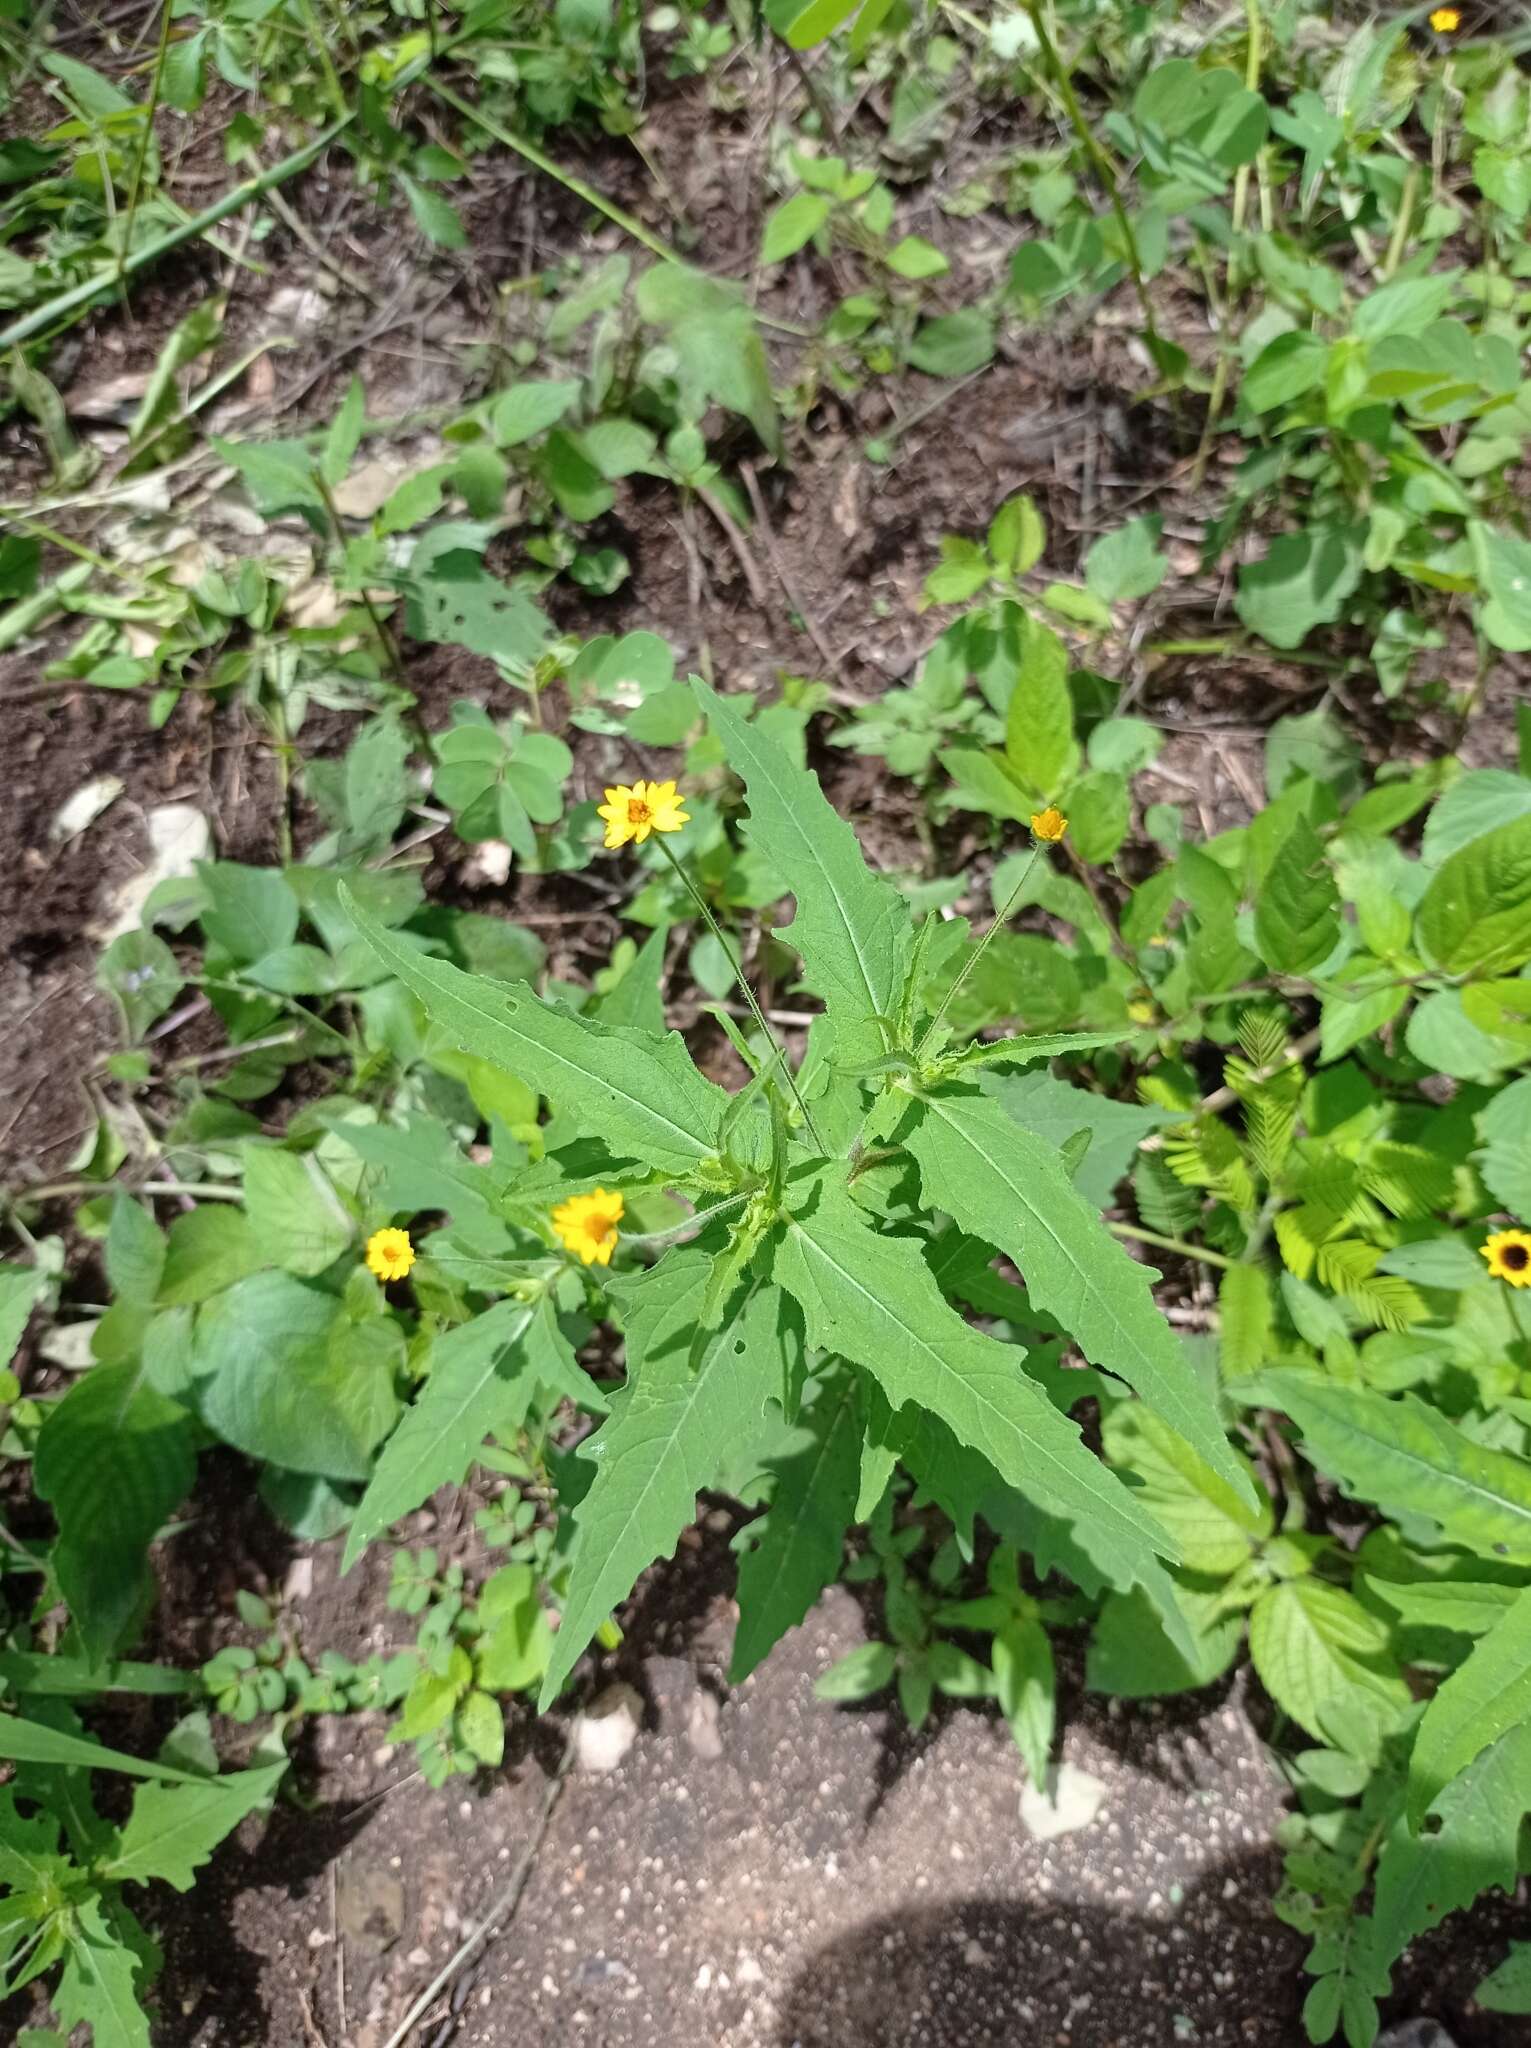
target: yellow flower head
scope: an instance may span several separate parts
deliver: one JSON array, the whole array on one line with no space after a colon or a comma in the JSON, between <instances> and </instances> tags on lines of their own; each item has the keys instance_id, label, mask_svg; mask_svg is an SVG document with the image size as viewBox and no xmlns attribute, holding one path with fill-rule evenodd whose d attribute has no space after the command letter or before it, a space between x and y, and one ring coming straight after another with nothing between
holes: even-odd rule
<instances>
[{"instance_id":1,"label":"yellow flower head","mask_svg":"<svg viewBox=\"0 0 1531 2048\"><path fill-rule=\"evenodd\" d=\"M1487 1262L1490 1275L1504 1280L1515 1288L1531 1285L1531 1232L1516 1227L1491 1234L1479 1251Z\"/></svg>"},{"instance_id":2,"label":"yellow flower head","mask_svg":"<svg viewBox=\"0 0 1531 2048\"><path fill-rule=\"evenodd\" d=\"M1040 843L1055 844L1062 841L1067 831L1068 820L1055 806L1049 806L1042 811L1032 815L1030 822L1033 835Z\"/></svg>"},{"instance_id":3,"label":"yellow flower head","mask_svg":"<svg viewBox=\"0 0 1531 2048\"><path fill-rule=\"evenodd\" d=\"M605 847L615 849L632 840L641 845L652 832L667 833L677 831L690 822L689 816L681 807L685 800L674 781L650 782L640 780L631 786L618 786L605 789L606 803L597 808L606 828Z\"/></svg>"},{"instance_id":4,"label":"yellow flower head","mask_svg":"<svg viewBox=\"0 0 1531 2048\"><path fill-rule=\"evenodd\" d=\"M407 1231L393 1227L385 1227L372 1234L366 1244L365 1261L368 1268L381 1282L400 1281L409 1274L415 1262L416 1254Z\"/></svg>"},{"instance_id":5,"label":"yellow flower head","mask_svg":"<svg viewBox=\"0 0 1531 2048\"><path fill-rule=\"evenodd\" d=\"M1452 35L1460 28L1462 16L1459 9L1451 6L1436 7L1430 14L1428 20L1431 30L1440 35Z\"/></svg>"},{"instance_id":6,"label":"yellow flower head","mask_svg":"<svg viewBox=\"0 0 1531 2048\"><path fill-rule=\"evenodd\" d=\"M566 1248L587 1266L593 1263L608 1265L618 1242L620 1221L624 1213L624 1198L620 1192L608 1192L598 1187L591 1194L573 1197L554 1208L551 1213L552 1227Z\"/></svg>"}]
</instances>

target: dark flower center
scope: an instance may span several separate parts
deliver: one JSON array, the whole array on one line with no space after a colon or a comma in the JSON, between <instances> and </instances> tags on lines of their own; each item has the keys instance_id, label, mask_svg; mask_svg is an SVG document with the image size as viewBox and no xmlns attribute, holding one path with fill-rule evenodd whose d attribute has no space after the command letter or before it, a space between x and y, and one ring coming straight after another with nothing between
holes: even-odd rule
<instances>
[{"instance_id":1,"label":"dark flower center","mask_svg":"<svg viewBox=\"0 0 1531 2048\"><path fill-rule=\"evenodd\" d=\"M1517 1272L1525 1270L1531 1261L1531 1253L1525 1245L1517 1243L1504 1247L1501 1255L1503 1264L1508 1268Z\"/></svg>"}]
</instances>

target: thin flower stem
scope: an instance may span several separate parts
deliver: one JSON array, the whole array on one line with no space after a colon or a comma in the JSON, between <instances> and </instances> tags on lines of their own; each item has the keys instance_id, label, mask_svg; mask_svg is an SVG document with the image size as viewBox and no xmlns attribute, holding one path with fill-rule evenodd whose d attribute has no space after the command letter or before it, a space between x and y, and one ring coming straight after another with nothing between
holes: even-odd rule
<instances>
[{"instance_id":1,"label":"thin flower stem","mask_svg":"<svg viewBox=\"0 0 1531 2048\"><path fill-rule=\"evenodd\" d=\"M1026 10L1036 34L1041 54L1051 71L1071 125L1103 185L1122 236L1129 269L1143 315L1147 336L1156 344L1160 339L1135 233L1122 197L1120 185L1111 158L1088 124L1048 26L1041 0L1025 0Z\"/></svg>"},{"instance_id":2,"label":"thin flower stem","mask_svg":"<svg viewBox=\"0 0 1531 2048\"><path fill-rule=\"evenodd\" d=\"M803 1098L784 1049L761 1007L734 950L705 899L662 835L656 834L657 843L672 869L687 891L707 926L721 948L758 1028L773 1049L809 1135L821 1155L826 1153L826 1148Z\"/></svg>"},{"instance_id":3,"label":"thin flower stem","mask_svg":"<svg viewBox=\"0 0 1531 2048\"><path fill-rule=\"evenodd\" d=\"M1108 1223L1109 1230L1118 1237L1142 1243L1226 1270L1231 1270L1237 1262L1230 1257L1176 1238L1153 1232L1136 1225L1112 1221Z\"/></svg>"},{"instance_id":4,"label":"thin flower stem","mask_svg":"<svg viewBox=\"0 0 1531 2048\"><path fill-rule=\"evenodd\" d=\"M915 1061L919 1062L950 1006L973 972L996 933L1005 925L1015 908L1032 872L1038 854L1038 845L1033 843L1030 854L1006 902L948 989L936 1013L927 1026L915 1051Z\"/></svg>"}]
</instances>

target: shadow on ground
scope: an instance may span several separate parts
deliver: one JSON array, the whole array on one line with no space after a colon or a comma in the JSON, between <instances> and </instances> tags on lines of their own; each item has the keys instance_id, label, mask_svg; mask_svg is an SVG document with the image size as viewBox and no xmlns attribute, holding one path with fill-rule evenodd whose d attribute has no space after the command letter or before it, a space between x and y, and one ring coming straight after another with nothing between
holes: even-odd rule
<instances>
[{"instance_id":1,"label":"shadow on ground","mask_svg":"<svg viewBox=\"0 0 1531 2048\"><path fill-rule=\"evenodd\" d=\"M781 2004L773 2048L1023 2048L1158 2048L1161 2043L1241 2044L1241 2048L1310 2048L1299 2014L1311 1981L1297 1966L1298 1949L1271 1945L1270 1897L1277 1859L1261 1855L1217 1867L1161 1917L1067 1901L965 1897L877 1916L815 1952L794 1977ZM1472 2007L1471 1990L1504 1951L1511 1901L1498 1899L1449 1933L1420 1943L1399 1969L1383 2025L1415 2029L1419 2047L1449 2041L1430 2024L1443 2015L1456 2048L1526 2048L1531 2029L1526 2020Z\"/></svg>"},{"instance_id":2,"label":"shadow on ground","mask_svg":"<svg viewBox=\"0 0 1531 2048\"><path fill-rule=\"evenodd\" d=\"M1089 2048L1143 2048L1182 2041L1248 2044L1246 2048L1285 2048L1302 2040L1298 2016L1304 1986L1289 1949L1270 1945L1267 1897L1272 1859L1261 1857L1212 1869L1185 1897L1156 1916L1068 1900L960 1897L932 1907L909 1907L875 1917L814 1953L793 1979L780 2006L775 2048L988 2048L988 2044L1078 2043Z\"/></svg>"}]
</instances>

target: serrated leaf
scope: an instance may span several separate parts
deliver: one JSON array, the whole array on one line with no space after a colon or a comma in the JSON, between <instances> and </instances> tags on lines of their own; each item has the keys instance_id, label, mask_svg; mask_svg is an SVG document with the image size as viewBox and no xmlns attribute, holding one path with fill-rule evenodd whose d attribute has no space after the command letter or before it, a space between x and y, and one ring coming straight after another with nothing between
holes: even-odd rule
<instances>
[{"instance_id":1,"label":"serrated leaf","mask_svg":"<svg viewBox=\"0 0 1531 2048\"><path fill-rule=\"evenodd\" d=\"M1250 1655L1262 1683L1278 1706L1319 1741L1349 1750L1348 1736L1357 1720L1368 1730L1368 1748L1398 1725L1410 1702L1409 1689L1388 1658L1386 1629L1345 1590L1311 1576L1279 1583L1261 1596L1250 1615Z\"/></svg>"},{"instance_id":2,"label":"serrated leaf","mask_svg":"<svg viewBox=\"0 0 1531 2048\"><path fill-rule=\"evenodd\" d=\"M1121 1377L1240 1494L1250 1485L1230 1449L1213 1398L1197 1379L1152 1297L1153 1269L1139 1265L1105 1229L1098 1214L1073 1186L1056 1152L1046 1141L1019 1125L987 1094L944 1091L928 1096L900 1138L918 1162L928 1200L952 1215L963 1228L1004 1250L1019 1265L1032 1300L1061 1324L1091 1362Z\"/></svg>"},{"instance_id":3,"label":"serrated leaf","mask_svg":"<svg viewBox=\"0 0 1531 2048\"><path fill-rule=\"evenodd\" d=\"M1143 1584L1161 1607L1173 1606L1173 1588L1155 1553L1172 1554L1170 1538L1084 1447L1075 1428L1022 1369L1020 1352L974 1330L943 1298L915 1240L878 1231L831 1171L790 1189L794 1212L777 1245L774 1275L802 1303L812 1342L866 1367L896 1410L909 1402L936 1415L962 1443L983 1454L1007 1483L1071 1523L1078 1540L1112 1584Z\"/></svg>"},{"instance_id":4,"label":"serrated leaf","mask_svg":"<svg viewBox=\"0 0 1531 2048\"><path fill-rule=\"evenodd\" d=\"M201 1865L246 1815L268 1805L289 1765L285 1759L274 1764L237 1772L196 1785L150 1781L140 1786L114 1851L97 1867L100 1875L115 1882L164 1881L180 1891L191 1890Z\"/></svg>"},{"instance_id":5,"label":"serrated leaf","mask_svg":"<svg viewBox=\"0 0 1531 2048\"><path fill-rule=\"evenodd\" d=\"M563 1618L539 1698L543 1710L555 1699L600 1623L627 1594L648 1564L672 1553L681 1533L695 1518L697 1496L746 1437L760 1431L766 1400L781 1389L791 1331L785 1328L778 1290L758 1280L747 1281L724 1311L718 1328L702 1333L697 1328L711 1268L711 1253L689 1249L672 1253L626 1289L627 1388L613 1402L613 1414L581 1450L597 1469L587 1492L574 1512L575 1540Z\"/></svg>"},{"instance_id":6,"label":"serrated leaf","mask_svg":"<svg viewBox=\"0 0 1531 2048\"><path fill-rule=\"evenodd\" d=\"M1531 778L1507 769L1488 768L1466 772L1437 798L1425 821L1421 843L1421 858L1427 867L1436 867L1472 841L1531 812Z\"/></svg>"},{"instance_id":7,"label":"serrated leaf","mask_svg":"<svg viewBox=\"0 0 1531 2048\"><path fill-rule=\"evenodd\" d=\"M1416 1732L1408 1769L1407 1816L1415 1832L1440 1792L1485 1749L1523 1721L1531 1722L1531 1590L1526 1590L1475 1647L1463 1663L1446 1677L1430 1702Z\"/></svg>"},{"instance_id":8,"label":"serrated leaf","mask_svg":"<svg viewBox=\"0 0 1531 2048\"><path fill-rule=\"evenodd\" d=\"M1195 1656L1189 1663L1167 1636L1162 1621L1139 1588L1128 1594L1108 1592L1103 1602L1088 1651L1087 1682L1091 1690L1131 1699L1178 1694L1212 1684L1231 1664L1244 1635L1244 1614L1229 1610L1219 1590L1202 1592L1176 1579L1176 1595L1194 1642Z\"/></svg>"},{"instance_id":9,"label":"serrated leaf","mask_svg":"<svg viewBox=\"0 0 1531 2048\"><path fill-rule=\"evenodd\" d=\"M1414 1583L1397 1582L1368 1575L1364 1582L1368 1596L1389 1608L1406 1626L1478 1636L1494 1628L1522 1595L1519 1587L1492 1582L1452 1579Z\"/></svg>"},{"instance_id":10,"label":"serrated leaf","mask_svg":"<svg viewBox=\"0 0 1531 2048\"><path fill-rule=\"evenodd\" d=\"M319 472L332 491L343 483L361 439L365 421L365 393L360 378L353 375L341 405L330 425L319 460Z\"/></svg>"},{"instance_id":11,"label":"serrated leaf","mask_svg":"<svg viewBox=\"0 0 1531 2048\"><path fill-rule=\"evenodd\" d=\"M304 1278L318 1276L351 1244L354 1225L314 1157L263 1144L246 1149L245 1188L247 1217L266 1262Z\"/></svg>"},{"instance_id":12,"label":"serrated leaf","mask_svg":"<svg viewBox=\"0 0 1531 2048\"><path fill-rule=\"evenodd\" d=\"M1253 1551L1272 1533L1274 1522L1269 1500L1261 1493L1252 1508L1142 1402L1120 1401L1110 1406L1102 1426L1102 1445L1112 1466L1131 1475L1137 1497L1175 1540L1187 1571L1226 1577L1247 1563Z\"/></svg>"},{"instance_id":13,"label":"serrated leaf","mask_svg":"<svg viewBox=\"0 0 1531 2048\"><path fill-rule=\"evenodd\" d=\"M1439 1821L1438 1831L1414 1836L1400 1813L1378 1857L1372 1914L1363 1926L1384 1969L1416 1937L1494 1886L1511 1894L1516 1886L1522 1820L1531 1804L1531 1723L1523 1723L1482 1754L1439 1795L1430 1811Z\"/></svg>"},{"instance_id":14,"label":"serrated leaf","mask_svg":"<svg viewBox=\"0 0 1531 2048\"><path fill-rule=\"evenodd\" d=\"M1278 973L1306 975L1328 957L1339 938L1338 891L1321 846L1307 818L1299 813L1278 850L1257 896L1254 923L1256 940L1265 963Z\"/></svg>"},{"instance_id":15,"label":"serrated leaf","mask_svg":"<svg viewBox=\"0 0 1531 2048\"><path fill-rule=\"evenodd\" d=\"M492 403L489 414L490 429L497 446L502 448L520 445L559 422L579 397L580 386L577 379L561 380L526 380L499 395Z\"/></svg>"},{"instance_id":16,"label":"serrated leaf","mask_svg":"<svg viewBox=\"0 0 1531 2048\"><path fill-rule=\"evenodd\" d=\"M695 697L724 745L729 766L743 779L751 808L745 836L797 900L794 921L776 934L802 955L807 983L822 996L835 1026L838 1057L843 1062L876 1057L887 1048L873 1017L895 1015L910 964L914 936L908 906L893 885L866 867L853 829L832 809L815 775L796 766L771 737L744 720L725 699L695 680Z\"/></svg>"},{"instance_id":17,"label":"serrated leaf","mask_svg":"<svg viewBox=\"0 0 1531 2048\"><path fill-rule=\"evenodd\" d=\"M1531 959L1531 815L1524 815L1479 836L1444 860L1418 905L1416 929L1421 946L1435 964L1450 973L1511 974Z\"/></svg>"},{"instance_id":18,"label":"serrated leaf","mask_svg":"<svg viewBox=\"0 0 1531 2048\"><path fill-rule=\"evenodd\" d=\"M524 1417L538 1385L525 1351L536 1305L504 1299L435 1341L430 1371L423 1388L388 1441L350 1525L341 1570L347 1572L369 1542L441 1486L461 1482L474 1455L489 1434L513 1430Z\"/></svg>"},{"instance_id":19,"label":"serrated leaf","mask_svg":"<svg viewBox=\"0 0 1531 2048\"><path fill-rule=\"evenodd\" d=\"M1280 1406L1299 1425L1307 1454L1322 1471L1341 1482L1349 1493L1382 1509L1391 1516L1425 1517L1443 1540L1488 1557L1531 1564L1531 1470L1523 1460L1476 1443L1439 1412L1411 1394L1390 1398L1359 1387L1333 1385L1313 1377L1286 1371L1262 1375L1257 1384L1260 1399Z\"/></svg>"},{"instance_id":20,"label":"serrated leaf","mask_svg":"<svg viewBox=\"0 0 1531 2048\"><path fill-rule=\"evenodd\" d=\"M92 1368L47 1415L38 1440L33 1479L38 1495L52 1505L61 1531L53 1556L57 1577L88 1655L96 1662L108 1657L135 1612L143 1592L148 1547L159 1528L192 1487L196 1466L192 1417L147 1384L139 1364L125 1363Z\"/></svg>"},{"instance_id":21,"label":"serrated leaf","mask_svg":"<svg viewBox=\"0 0 1531 2048\"><path fill-rule=\"evenodd\" d=\"M394 1351L383 1338L390 1325L374 1319L363 1345L345 1333L359 1329L342 1316L335 1297L282 1271L266 1271L248 1277L201 1308L196 1323L192 1404L216 1435L247 1454L292 1470L337 1479L364 1480L371 1471L371 1452L396 1411L392 1383ZM403 1350L395 1332L392 1346Z\"/></svg>"},{"instance_id":22,"label":"serrated leaf","mask_svg":"<svg viewBox=\"0 0 1531 2048\"><path fill-rule=\"evenodd\" d=\"M364 1160L368 1169L361 1184L367 1199L389 1214L411 1214L426 1210L443 1209L458 1224L492 1220L502 1215L500 1198L511 1175L508 1169L484 1166L467 1158L442 1122L422 1113L396 1126L353 1122L336 1125L335 1136Z\"/></svg>"},{"instance_id":23,"label":"serrated leaf","mask_svg":"<svg viewBox=\"0 0 1531 2048\"><path fill-rule=\"evenodd\" d=\"M1423 1319L1426 1313L1425 1304L1411 1283L1399 1276L1377 1271L1382 1254L1378 1248L1355 1239L1342 1239L1317 1246L1317 1275L1322 1284L1345 1296L1366 1319L1388 1330L1400 1331Z\"/></svg>"},{"instance_id":24,"label":"serrated leaf","mask_svg":"<svg viewBox=\"0 0 1531 2048\"><path fill-rule=\"evenodd\" d=\"M780 1464L768 1513L745 1533L756 1539L740 1560L736 1598L740 1614L728 1674L729 1684L740 1684L789 1630L797 1626L840 1569L845 1534L857 1507L863 1435L857 1376L846 1371L822 1393L805 1418L813 1441Z\"/></svg>"},{"instance_id":25,"label":"serrated leaf","mask_svg":"<svg viewBox=\"0 0 1531 2048\"><path fill-rule=\"evenodd\" d=\"M1223 1380L1247 1377L1268 1362L1272 1331L1273 1311L1269 1275L1259 1265L1239 1264L1225 1271L1219 1289L1219 1363Z\"/></svg>"},{"instance_id":26,"label":"serrated leaf","mask_svg":"<svg viewBox=\"0 0 1531 2048\"><path fill-rule=\"evenodd\" d=\"M342 906L375 951L461 1049L511 1073L558 1105L568 1104L616 1150L662 1170L691 1171L714 1152L719 1119L729 1104L726 1092L699 1075L678 1032L661 1037L607 1027L541 1000L528 985L490 982L423 955L362 911L347 891L341 891Z\"/></svg>"},{"instance_id":27,"label":"serrated leaf","mask_svg":"<svg viewBox=\"0 0 1531 2048\"><path fill-rule=\"evenodd\" d=\"M163 1276L167 1248L165 1238L147 1208L122 1193L114 1201L106 1241L107 1274L116 1300L146 1307L154 1302ZM3 1329L4 1311L0 1304L0 1367L9 1362Z\"/></svg>"},{"instance_id":28,"label":"serrated leaf","mask_svg":"<svg viewBox=\"0 0 1531 2048\"><path fill-rule=\"evenodd\" d=\"M1068 684L1068 654L1062 640L1049 629L1011 605L1003 616L1006 631L1013 627L1021 636L1015 684L1006 710L1005 757L1010 769L1044 800L1057 795L1078 765L1079 752L1073 733L1073 703Z\"/></svg>"},{"instance_id":29,"label":"serrated leaf","mask_svg":"<svg viewBox=\"0 0 1531 2048\"><path fill-rule=\"evenodd\" d=\"M1487 1142L1478 1158L1479 1172L1492 1195L1513 1215L1531 1218L1531 1076L1500 1090L1480 1113L1479 1128ZM5 1346L0 1336L0 1363L4 1362Z\"/></svg>"},{"instance_id":30,"label":"serrated leaf","mask_svg":"<svg viewBox=\"0 0 1531 2048\"><path fill-rule=\"evenodd\" d=\"M1017 1123L1058 1148L1078 1131L1088 1131L1090 1146L1072 1178L1082 1197L1102 1208L1107 1206L1145 1136L1174 1119L1172 1111L1120 1102L1061 1080L1048 1072L1034 1071L985 1083L985 1089ZM1005 1062L1019 1064L1038 1055L1027 1047L1041 1047L1047 1056L1111 1041L1111 1033L1042 1035L1033 1040L1019 1039L974 1047L974 1058L953 1063L959 1073L970 1064Z\"/></svg>"},{"instance_id":31,"label":"serrated leaf","mask_svg":"<svg viewBox=\"0 0 1531 2048\"><path fill-rule=\"evenodd\" d=\"M141 1963L137 1953L120 1937L109 1916L105 1901L88 1893L75 1908L74 1925L52 2004L66 2035L79 2024L89 2025L92 2048L150 2048L149 2021L136 1996Z\"/></svg>"}]
</instances>

